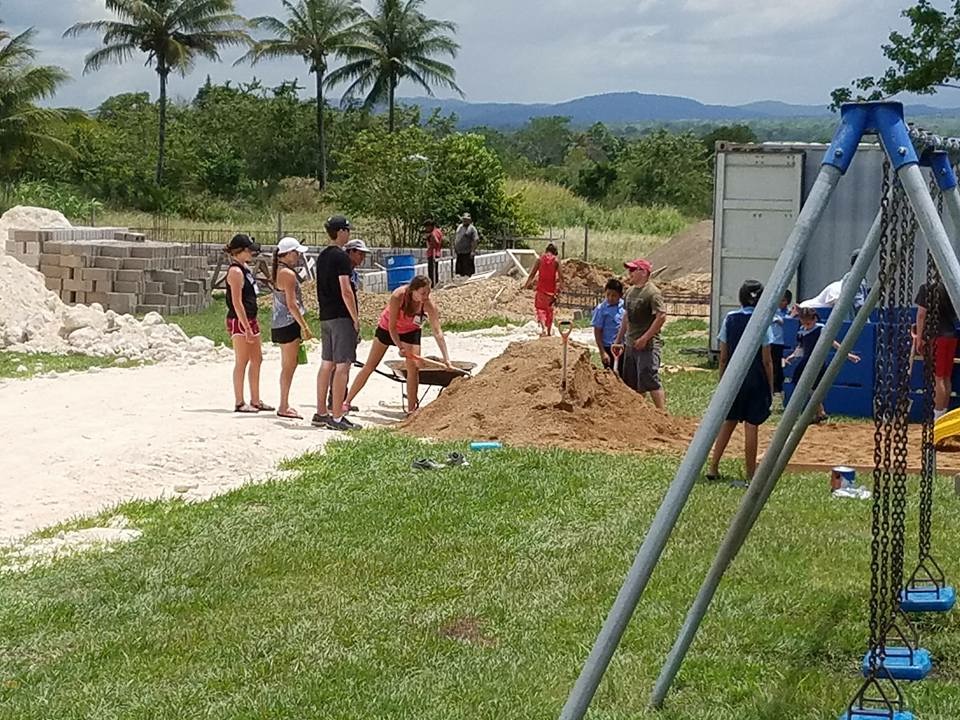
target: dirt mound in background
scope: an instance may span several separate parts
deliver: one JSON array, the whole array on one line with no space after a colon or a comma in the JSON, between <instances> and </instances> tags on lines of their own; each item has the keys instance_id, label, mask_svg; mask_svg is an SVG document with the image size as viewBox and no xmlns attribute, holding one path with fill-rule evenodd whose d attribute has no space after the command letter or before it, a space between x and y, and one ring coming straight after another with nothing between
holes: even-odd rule
<instances>
[{"instance_id":1,"label":"dirt mound in background","mask_svg":"<svg viewBox=\"0 0 960 720\"><path fill-rule=\"evenodd\" d=\"M696 423L696 419L674 418L659 411L627 387L611 373L599 370L591 361L589 349L572 344L568 358L567 392L561 392L562 366L562 345L558 337L533 341L511 344L501 356L490 361L477 376L454 381L442 395L401 426L402 431L415 436L451 440L500 440L510 445L540 447L560 447L582 450L681 452L688 444Z\"/></svg>"},{"instance_id":2,"label":"dirt mound in background","mask_svg":"<svg viewBox=\"0 0 960 720\"><path fill-rule=\"evenodd\" d=\"M563 287L565 292L602 295L607 281L612 277L620 277L607 268L577 259L566 259L561 262L561 273L563 280Z\"/></svg>"},{"instance_id":3,"label":"dirt mound in background","mask_svg":"<svg viewBox=\"0 0 960 720\"><path fill-rule=\"evenodd\" d=\"M678 279L691 274L712 273L713 220L704 220L691 226L653 251L648 258L655 269L666 268L655 277L656 282Z\"/></svg>"},{"instance_id":4,"label":"dirt mound in background","mask_svg":"<svg viewBox=\"0 0 960 720\"><path fill-rule=\"evenodd\" d=\"M524 322L533 320L533 291L524 291L519 280L508 276L501 276L466 283L458 286L442 287L432 291L431 296L439 310L442 323L460 323L484 320L493 317L503 317L511 321ZM360 290L360 311L361 323L367 325L375 324L390 298L390 293L371 293ZM316 286L314 280L307 280L302 285L303 298L308 311L317 312ZM261 308L272 308L271 295L263 295L260 300Z\"/></svg>"}]
</instances>

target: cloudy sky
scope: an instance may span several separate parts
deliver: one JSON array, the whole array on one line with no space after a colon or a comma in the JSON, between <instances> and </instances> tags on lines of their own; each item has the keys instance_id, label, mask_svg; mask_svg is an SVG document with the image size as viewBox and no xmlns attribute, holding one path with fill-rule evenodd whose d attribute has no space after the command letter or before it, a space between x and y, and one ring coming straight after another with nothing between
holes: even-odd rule
<instances>
[{"instance_id":1,"label":"cloudy sky","mask_svg":"<svg viewBox=\"0 0 960 720\"><path fill-rule=\"evenodd\" d=\"M622 0L426 0L428 15L457 22L462 50L455 63L459 84L471 101L551 102L610 91L635 91L688 96L707 103L736 104L765 99L808 104L826 104L831 89L863 74L879 74L886 67L879 47L892 29L904 27L898 13L911 0ZM82 57L98 43L97 37L61 40L63 30L77 21L106 18L103 0L0 0L0 19L13 31L35 27L42 62L64 66L74 77L57 98L55 103L93 109L107 96L125 91L146 90L156 93L156 76L138 61L82 76ZM265 63L254 68L231 66L238 52L228 49L223 65L202 65L187 79L174 78L171 94L188 99L208 73L215 80L249 80L254 73L268 85L296 77L303 86L309 82L305 66L295 61ZM281 13L280 0L236 0L239 12L247 16ZM924 101L932 104L960 107L960 89ZM401 88L401 94L418 94L411 88Z\"/></svg>"}]
</instances>

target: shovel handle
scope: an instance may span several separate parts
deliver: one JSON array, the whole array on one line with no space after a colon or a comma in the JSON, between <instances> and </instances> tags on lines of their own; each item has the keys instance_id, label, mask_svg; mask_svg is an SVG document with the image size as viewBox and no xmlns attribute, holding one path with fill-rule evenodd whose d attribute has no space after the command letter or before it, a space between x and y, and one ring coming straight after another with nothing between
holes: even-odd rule
<instances>
[{"instance_id":1,"label":"shovel handle","mask_svg":"<svg viewBox=\"0 0 960 720\"><path fill-rule=\"evenodd\" d=\"M566 342L570 335L573 329L573 324L569 321L561 321L557 323L558 331L563 340Z\"/></svg>"}]
</instances>

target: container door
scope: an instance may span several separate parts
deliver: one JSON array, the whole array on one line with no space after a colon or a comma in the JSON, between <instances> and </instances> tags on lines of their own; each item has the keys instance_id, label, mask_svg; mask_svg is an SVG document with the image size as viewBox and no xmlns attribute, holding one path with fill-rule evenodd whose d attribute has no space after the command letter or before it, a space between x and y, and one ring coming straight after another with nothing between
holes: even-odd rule
<instances>
[{"instance_id":1,"label":"container door","mask_svg":"<svg viewBox=\"0 0 960 720\"><path fill-rule=\"evenodd\" d=\"M746 152L729 151L717 153L714 225L712 292L711 301L710 348L717 352L719 344L716 338L722 321L728 312L739 307L738 290L746 279L756 279L766 284L799 214L802 203L804 153L767 151ZM790 286L796 297L796 279L792 278Z\"/></svg>"}]
</instances>

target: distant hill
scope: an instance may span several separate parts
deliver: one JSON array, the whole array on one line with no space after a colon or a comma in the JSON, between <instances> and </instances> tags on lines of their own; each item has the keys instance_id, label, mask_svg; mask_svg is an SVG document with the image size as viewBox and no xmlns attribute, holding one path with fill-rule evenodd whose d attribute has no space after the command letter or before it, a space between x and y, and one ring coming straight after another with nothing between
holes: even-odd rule
<instances>
[{"instance_id":1,"label":"distant hill","mask_svg":"<svg viewBox=\"0 0 960 720\"><path fill-rule=\"evenodd\" d=\"M472 103L456 99L414 98L401 99L401 103L419 106L425 117L438 108L443 114L456 113L461 128L485 126L501 129L512 129L522 126L532 118L557 115L570 117L573 126L587 126L597 122L614 125L690 120L729 122L782 118L828 118L831 114L826 106L795 105L776 101L759 101L737 106L709 105L689 98L633 92L620 92L590 96L553 104L487 103ZM910 105L905 108L909 116L960 116L960 108L936 108L924 105Z\"/></svg>"}]
</instances>

